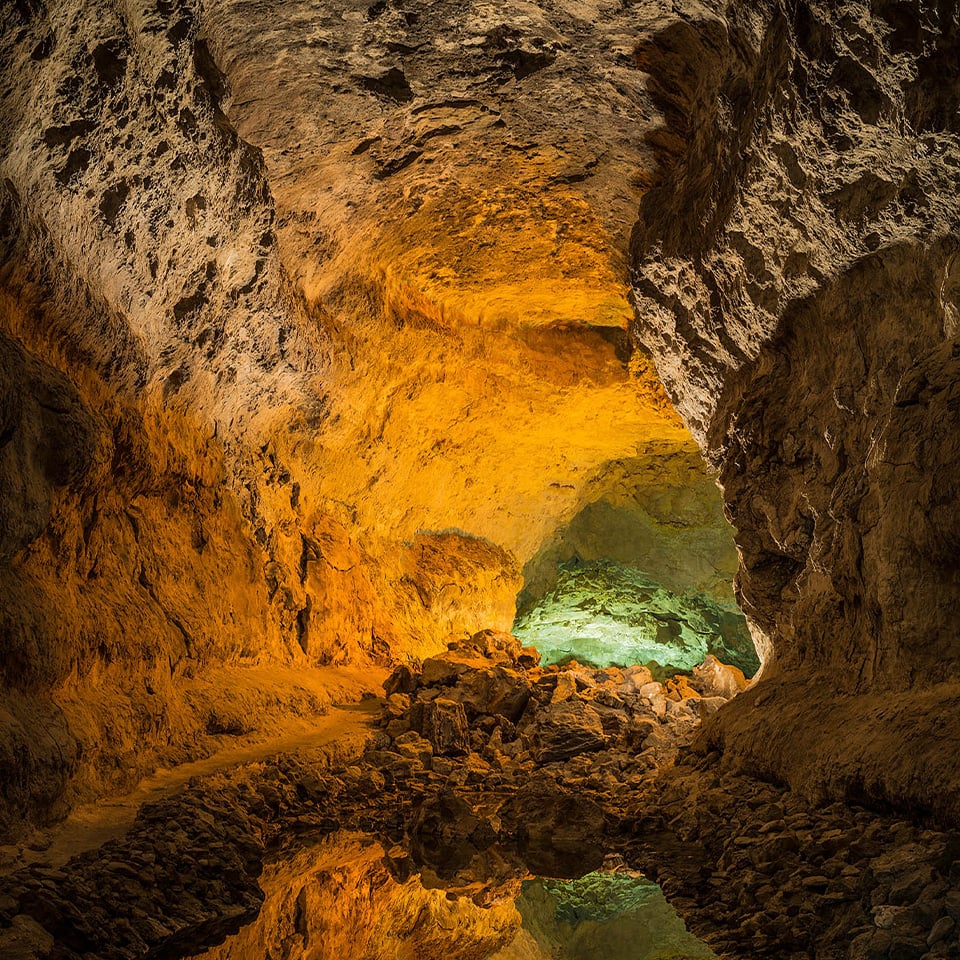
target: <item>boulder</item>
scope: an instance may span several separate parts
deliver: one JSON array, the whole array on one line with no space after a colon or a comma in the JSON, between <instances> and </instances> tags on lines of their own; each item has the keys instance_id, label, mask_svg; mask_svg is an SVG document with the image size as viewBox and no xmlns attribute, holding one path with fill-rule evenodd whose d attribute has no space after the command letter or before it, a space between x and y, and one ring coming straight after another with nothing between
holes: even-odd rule
<instances>
[{"instance_id":1,"label":"boulder","mask_svg":"<svg viewBox=\"0 0 960 960\"><path fill-rule=\"evenodd\" d=\"M538 762L543 763L565 760L582 753L600 750L605 746L605 737L601 717L595 708L581 700L569 700L558 703L551 703L540 712L531 730L531 736L535 746L534 754Z\"/></svg>"},{"instance_id":2,"label":"boulder","mask_svg":"<svg viewBox=\"0 0 960 960\"><path fill-rule=\"evenodd\" d=\"M534 646L526 646L521 648L520 652L517 658L517 665L523 669L531 669L536 667L540 664L541 658L540 652Z\"/></svg>"},{"instance_id":3,"label":"boulder","mask_svg":"<svg viewBox=\"0 0 960 960\"><path fill-rule=\"evenodd\" d=\"M652 673L646 666L634 665L626 668L623 672L623 688L625 693L632 694L639 693L645 686L653 681Z\"/></svg>"},{"instance_id":4,"label":"boulder","mask_svg":"<svg viewBox=\"0 0 960 960\"><path fill-rule=\"evenodd\" d=\"M577 685L573 676L568 672L562 672L557 677L556 685L551 696L551 703L559 703L573 698L577 692Z\"/></svg>"},{"instance_id":5,"label":"boulder","mask_svg":"<svg viewBox=\"0 0 960 960\"><path fill-rule=\"evenodd\" d=\"M718 709L724 705L727 701L725 697L705 696L700 698L697 702L698 711L701 721L705 720L716 713Z\"/></svg>"},{"instance_id":6,"label":"boulder","mask_svg":"<svg viewBox=\"0 0 960 960\"><path fill-rule=\"evenodd\" d=\"M518 638L509 633L490 629L485 629L471 636L471 642L481 650L485 656L495 659L509 659L515 661L522 649L522 644Z\"/></svg>"},{"instance_id":7,"label":"boulder","mask_svg":"<svg viewBox=\"0 0 960 960\"><path fill-rule=\"evenodd\" d=\"M400 664L393 671L384 683L384 689L388 698L395 694L410 694L415 692L418 684L419 676L408 664Z\"/></svg>"},{"instance_id":8,"label":"boulder","mask_svg":"<svg viewBox=\"0 0 960 960\"><path fill-rule=\"evenodd\" d=\"M665 712L665 707L666 699L663 686L657 682L653 681L641 686L638 691L639 695L649 702L655 715L662 716Z\"/></svg>"},{"instance_id":9,"label":"boulder","mask_svg":"<svg viewBox=\"0 0 960 960\"><path fill-rule=\"evenodd\" d=\"M423 663L422 684L430 686L452 684L461 675L470 669L469 664L447 656L427 658Z\"/></svg>"},{"instance_id":10,"label":"boulder","mask_svg":"<svg viewBox=\"0 0 960 960\"><path fill-rule=\"evenodd\" d=\"M462 755L469 751L469 730L465 711L463 705L455 701L443 698L436 698L423 706L420 732L432 746L434 753L447 756Z\"/></svg>"},{"instance_id":11,"label":"boulder","mask_svg":"<svg viewBox=\"0 0 960 960\"><path fill-rule=\"evenodd\" d=\"M690 678L683 675L677 675L667 680L664 684L664 692L667 699L673 701L680 701L700 697L701 693L691 682Z\"/></svg>"},{"instance_id":12,"label":"boulder","mask_svg":"<svg viewBox=\"0 0 960 960\"><path fill-rule=\"evenodd\" d=\"M701 665L694 668L691 684L704 696L709 697L719 696L729 700L745 689L748 683L742 671L736 667L725 664L712 655L708 654Z\"/></svg>"},{"instance_id":13,"label":"boulder","mask_svg":"<svg viewBox=\"0 0 960 960\"><path fill-rule=\"evenodd\" d=\"M463 704L471 717L487 715L503 717L515 723L519 720L530 698L531 684L522 673L500 664L492 667L474 669L462 676L454 687L446 693L449 698Z\"/></svg>"}]
</instances>

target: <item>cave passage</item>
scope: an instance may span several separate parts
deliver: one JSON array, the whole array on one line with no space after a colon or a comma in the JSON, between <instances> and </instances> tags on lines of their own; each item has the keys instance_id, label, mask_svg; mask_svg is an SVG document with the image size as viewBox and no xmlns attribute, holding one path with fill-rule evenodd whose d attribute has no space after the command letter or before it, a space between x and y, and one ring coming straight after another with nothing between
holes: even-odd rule
<instances>
[{"instance_id":1,"label":"cave passage","mask_svg":"<svg viewBox=\"0 0 960 960\"><path fill-rule=\"evenodd\" d=\"M737 604L733 586L738 560L733 530L725 516L717 487L694 446L651 442L641 446L633 457L603 463L583 489L583 502L570 519L558 526L525 564L513 632L524 644L538 648L544 664L562 664L573 660L594 667L643 665L658 681L695 669L709 654L753 677L760 664L748 624Z\"/></svg>"},{"instance_id":2,"label":"cave passage","mask_svg":"<svg viewBox=\"0 0 960 960\"><path fill-rule=\"evenodd\" d=\"M709 654L742 670L747 677L752 677L760 664L745 619L732 599L720 599L698 591L675 592L643 572L608 559L582 562L576 558L559 565L556 586L543 598L519 613L514 626L514 635L540 651L544 663L563 663L573 659L593 667L645 665L658 680L694 668Z\"/></svg>"}]
</instances>

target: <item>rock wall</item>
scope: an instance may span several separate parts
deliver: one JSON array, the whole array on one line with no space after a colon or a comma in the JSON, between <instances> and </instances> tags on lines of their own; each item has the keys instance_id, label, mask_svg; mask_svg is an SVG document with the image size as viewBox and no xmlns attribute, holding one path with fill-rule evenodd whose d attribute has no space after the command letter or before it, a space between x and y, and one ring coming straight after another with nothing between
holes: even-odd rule
<instances>
[{"instance_id":1,"label":"rock wall","mask_svg":"<svg viewBox=\"0 0 960 960\"><path fill-rule=\"evenodd\" d=\"M765 647L767 681L730 709L715 733L734 757L814 790L864 795L960 813L960 781L944 765L943 737L955 735L957 582L953 546L960 519L954 507L956 408L960 146L958 5L951 3L827 3L692 6L645 36L636 53L662 113L651 140L659 152L659 180L645 197L634 236L636 337L652 351L668 391L714 464L741 555L737 594Z\"/></svg>"},{"instance_id":2,"label":"rock wall","mask_svg":"<svg viewBox=\"0 0 960 960\"><path fill-rule=\"evenodd\" d=\"M268 6L189 0L22 0L3 12L0 46L0 593L0 833L15 832L20 817L57 818L74 799L124 789L156 763L172 763L216 749L220 717L253 710L265 734L310 698L288 688L289 669L423 657L455 636L511 625L522 566L589 502L602 465L631 459L646 444L689 450L690 440L647 362L629 353L628 234L652 161L635 123L652 112L630 55L642 12L610 4L563 6L460 4L285 4L281 16Z\"/></svg>"},{"instance_id":3,"label":"rock wall","mask_svg":"<svg viewBox=\"0 0 960 960\"><path fill-rule=\"evenodd\" d=\"M152 764L207 751L212 700L185 696L219 669L416 659L479 627L509 627L522 567L567 537L586 510L621 483L608 472L654 448L684 458L691 442L646 359L628 344L627 266L633 263L634 340L648 350L688 426L717 469L741 557L737 590L766 658L766 680L721 715L712 735L738 760L807 788L960 811L957 777L943 765L942 737L955 734L955 577L954 442L958 260L957 8L953 3L641 4L327 4L301 0L274 9L224 0L72 0L54 5L22 0L6 11L0 46L0 338L0 609L4 831L24 812L56 817L73 796L123 787ZM658 503L656 476L625 470L623 484L651 488L616 504ZM284 694L263 693L263 700L282 722ZM838 739L835 725L852 717L857 733Z\"/></svg>"}]
</instances>

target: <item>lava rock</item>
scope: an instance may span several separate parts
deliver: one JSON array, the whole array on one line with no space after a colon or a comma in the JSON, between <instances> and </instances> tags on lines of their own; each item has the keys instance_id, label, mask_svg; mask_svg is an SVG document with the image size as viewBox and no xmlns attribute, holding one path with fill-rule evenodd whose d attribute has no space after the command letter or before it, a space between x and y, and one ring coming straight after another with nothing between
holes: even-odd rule
<instances>
[{"instance_id":1,"label":"lava rock","mask_svg":"<svg viewBox=\"0 0 960 960\"><path fill-rule=\"evenodd\" d=\"M422 725L419 730L432 746L435 753L444 756L456 756L468 753L470 746L470 733L463 705L455 701L443 698L437 698L424 705Z\"/></svg>"},{"instance_id":2,"label":"lava rock","mask_svg":"<svg viewBox=\"0 0 960 960\"><path fill-rule=\"evenodd\" d=\"M531 735L536 745L535 756L539 764L566 760L579 754L603 749L606 742L601 717L595 708L581 700L569 700L558 703L551 703L539 713Z\"/></svg>"}]
</instances>

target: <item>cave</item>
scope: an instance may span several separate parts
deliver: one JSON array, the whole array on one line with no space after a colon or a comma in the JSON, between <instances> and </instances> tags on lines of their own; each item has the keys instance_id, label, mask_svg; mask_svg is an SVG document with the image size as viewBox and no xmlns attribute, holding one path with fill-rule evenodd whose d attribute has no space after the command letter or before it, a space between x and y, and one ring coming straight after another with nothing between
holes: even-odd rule
<instances>
[{"instance_id":1,"label":"cave","mask_svg":"<svg viewBox=\"0 0 960 960\"><path fill-rule=\"evenodd\" d=\"M960 293L960 2L934 0L576 0L282 0L12 0L0 16L0 958L12 960L327 960L474 960L740 958L767 960L936 960L960 956L960 741L957 451Z\"/></svg>"}]
</instances>

